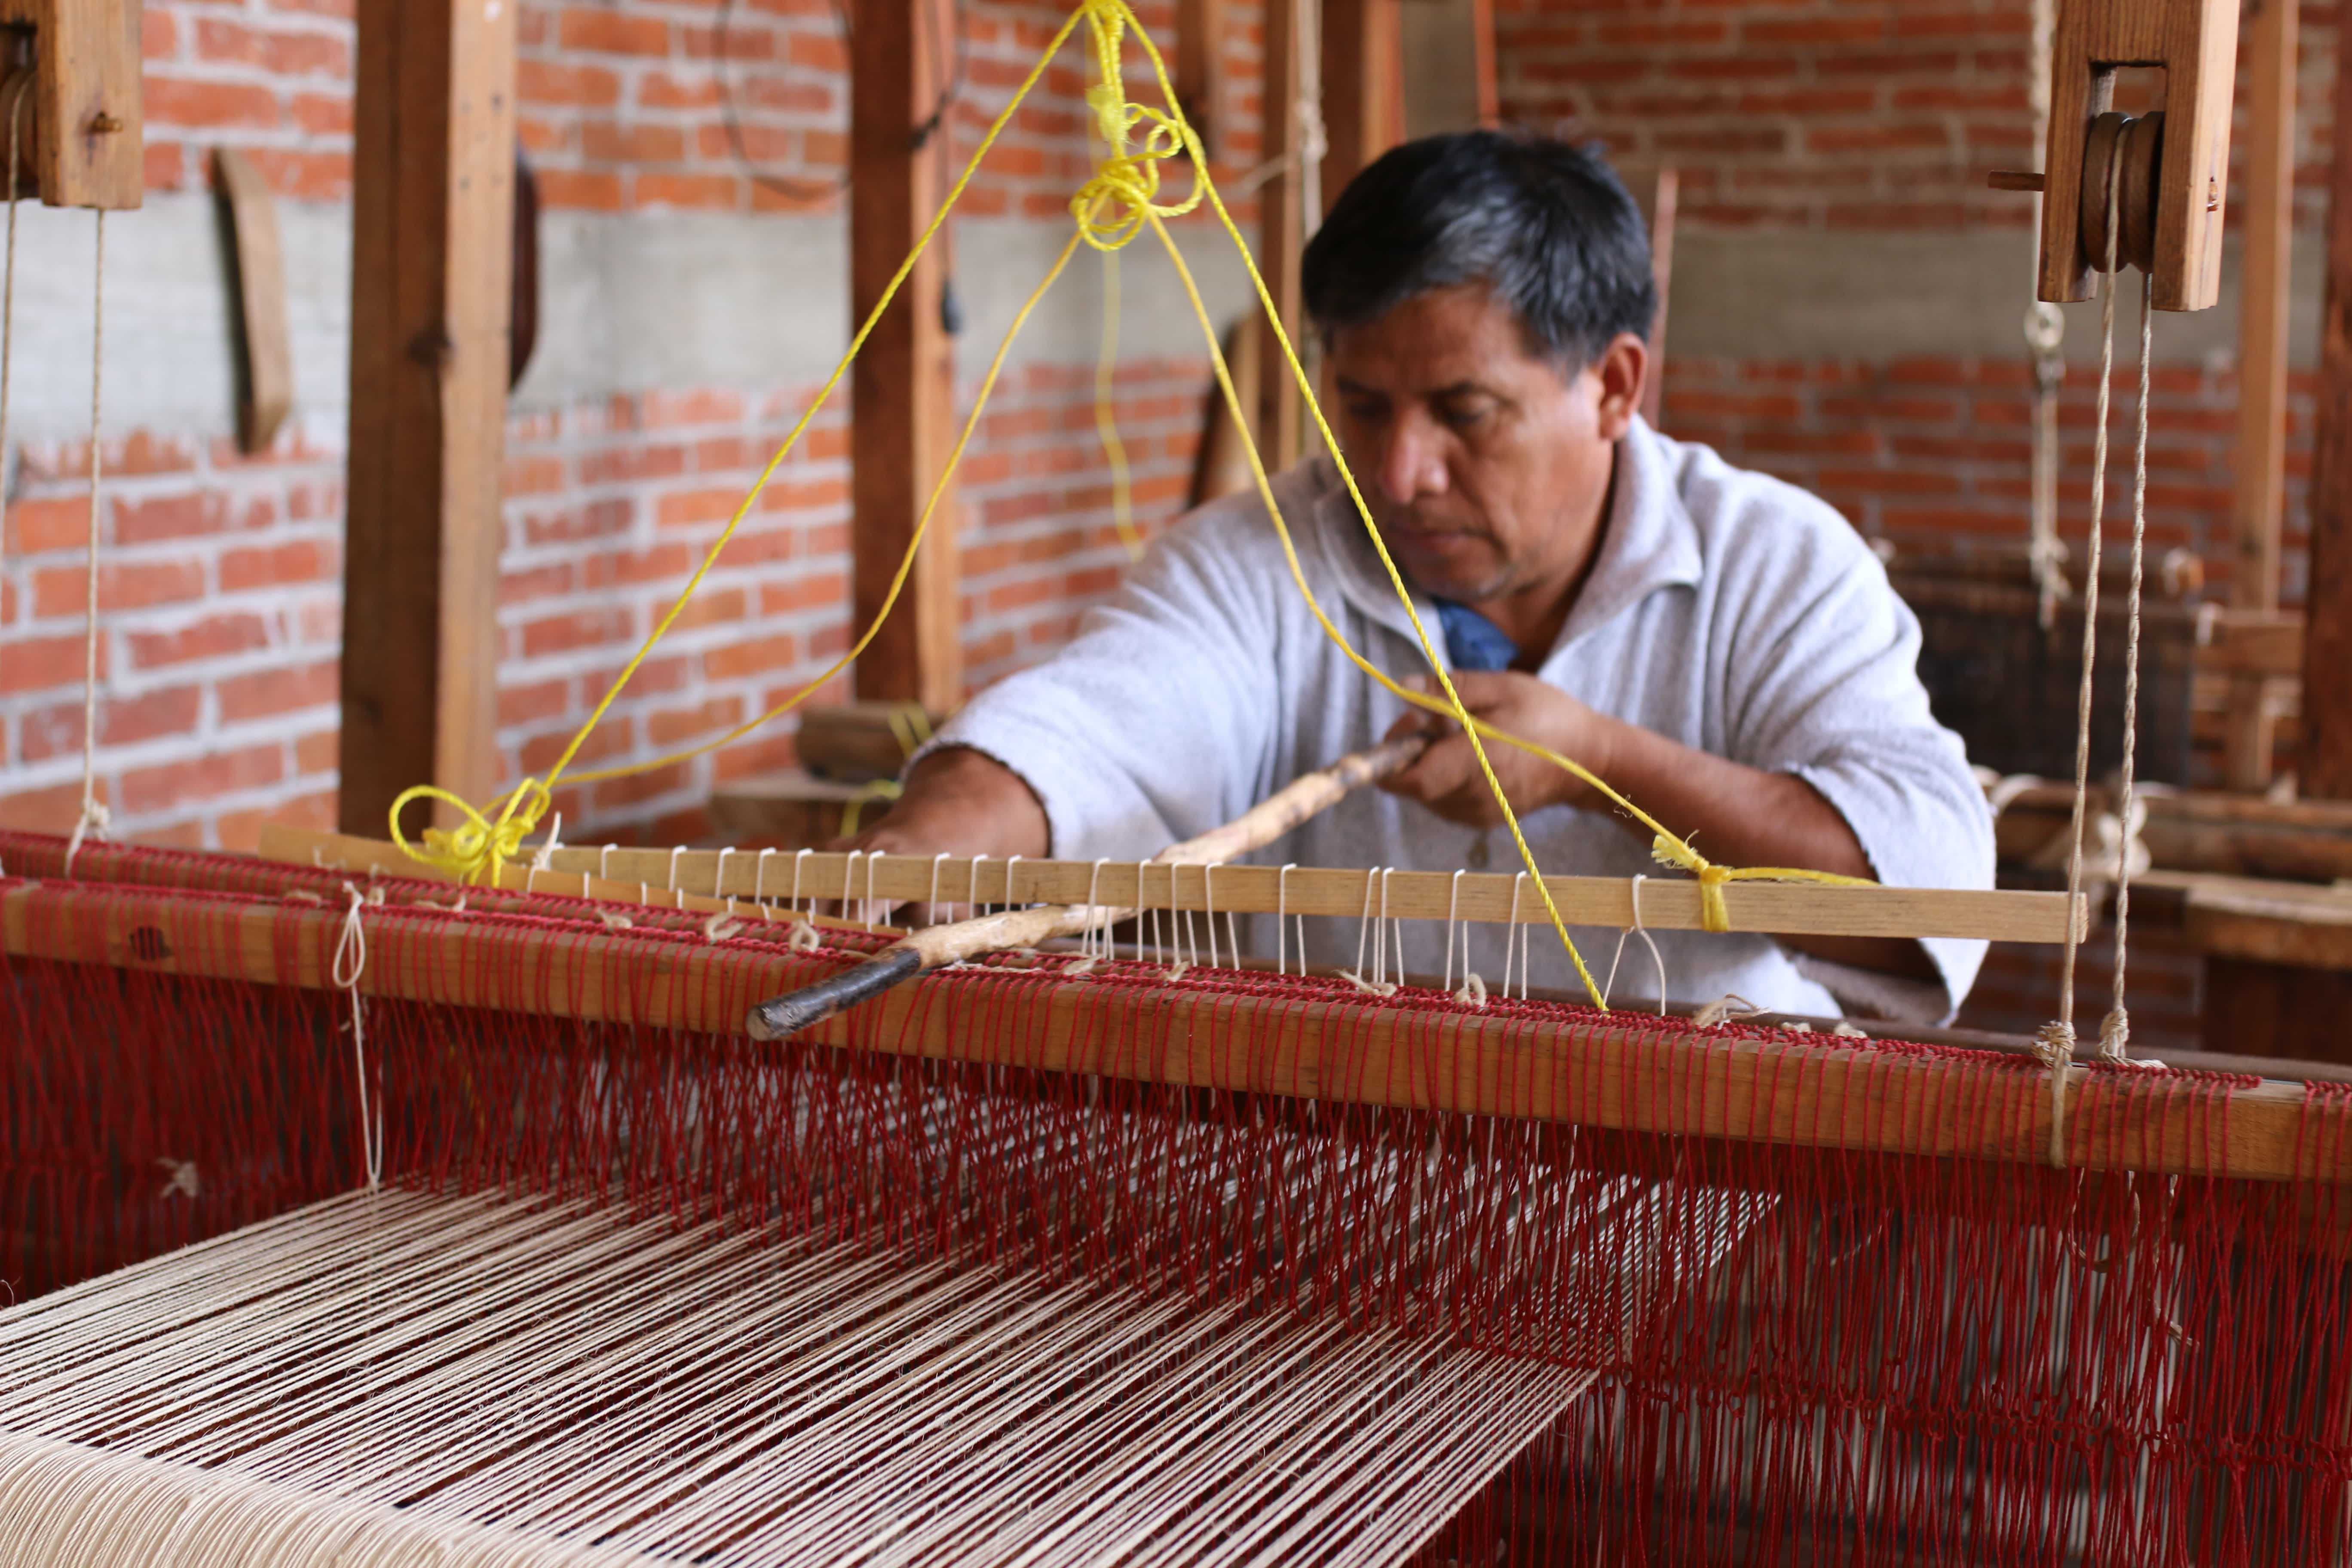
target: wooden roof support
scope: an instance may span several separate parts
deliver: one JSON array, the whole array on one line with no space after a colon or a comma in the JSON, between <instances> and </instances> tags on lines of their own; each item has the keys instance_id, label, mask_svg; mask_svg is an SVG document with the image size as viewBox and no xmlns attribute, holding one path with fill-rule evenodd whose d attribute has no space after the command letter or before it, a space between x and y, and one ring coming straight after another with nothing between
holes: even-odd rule
<instances>
[{"instance_id":1,"label":"wooden roof support","mask_svg":"<svg viewBox=\"0 0 2352 1568\"><path fill-rule=\"evenodd\" d=\"M2352 799L2352 16L2340 12L2338 65L2331 162L2326 288L2314 474L2310 492L2311 534L2302 690L2302 742L2298 780L2304 794L2316 797Z\"/></svg>"},{"instance_id":2,"label":"wooden roof support","mask_svg":"<svg viewBox=\"0 0 2352 1568\"><path fill-rule=\"evenodd\" d=\"M353 253L340 820L353 830L382 834L392 801L404 788L428 781L479 801L499 784L495 742L498 586L504 423L509 369L516 7L451 0L359 0L353 165Z\"/></svg>"},{"instance_id":3,"label":"wooden roof support","mask_svg":"<svg viewBox=\"0 0 2352 1568\"><path fill-rule=\"evenodd\" d=\"M954 348L942 315L949 265L943 234L915 268L862 349L852 372L852 538L855 626L861 631L878 613L955 438ZM929 223L944 194L939 177L946 125L933 123L952 56L955 19L950 0L877 0L859 6L851 37L851 300L854 321L864 321ZM950 713L961 703L963 675L956 519L951 494L934 518L902 598L856 665L853 679L858 698L917 701L932 713Z\"/></svg>"},{"instance_id":4,"label":"wooden roof support","mask_svg":"<svg viewBox=\"0 0 2352 1568\"><path fill-rule=\"evenodd\" d=\"M1222 55L1226 28L1226 0L1177 0L1174 81L1181 109L1213 158L1222 153L1231 130Z\"/></svg>"},{"instance_id":5,"label":"wooden roof support","mask_svg":"<svg viewBox=\"0 0 2352 1568\"><path fill-rule=\"evenodd\" d=\"M2294 194L2299 0L2246 0L2247 117L2239 369L2240 396L2232 528L2235 551L2230 603L2237 611L2262 614L2277 610L2284 510L2288 375L2288 331ZM2225 755L2227 781L2232 789L2260 792L2271 783L2277 714L2273 682L2254 675L2233 678Z\"/></svg>"},{"instance_id":6,"label":"wooden roof support","mask_svg":"<svg viewBox=\"0 0 2352 1568\"><path fill-rule=\"evenodd\" d=\"M1321 195L1327 210L1356 174L1404 138L1404 93L1399 0L1320 0L1322 21L1321 67L1328 149L1321 169Z\"/></svg>"}]
</instances>

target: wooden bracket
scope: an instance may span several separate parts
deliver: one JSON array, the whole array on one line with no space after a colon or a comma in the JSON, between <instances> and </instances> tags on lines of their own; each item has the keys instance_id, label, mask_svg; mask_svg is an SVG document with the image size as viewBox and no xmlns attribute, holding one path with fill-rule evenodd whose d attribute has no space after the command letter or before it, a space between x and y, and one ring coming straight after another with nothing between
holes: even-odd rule
<instances>
[{"instance_id":1,"label":"wooden bracket","mask_svg":"<svg viewBox=\"0 0 2352 1568\"><path fill-rule=\"evenodd\" d=\"M35 73L23 119L22 145L32 184L46 205L130 210L141 205L144 189L142 71L142 0L0 0L0 78L29 65ZM0 122L0 148L5 145L6 126ZM12 107L0 98L0 111Z\"/></svg>"},{"instance_id":2,"label":"wooden bracket","mask_svg":"<svg viewBox=\"0 0 2352 1568\"><path fill-rule=\"evenodd\" d=\"M2238 0L2059 0L2055 26L2038 297L2060 303L2090 298L2093 270L2105 260L2105 233L2084 220L2086 206L2102 225L2110 157L2123 157L2126 181L2123 258L2138 260L2151 275L2155 308L2174 310L2206 310L2218 300L2239 16ZM2114 73L2123 67L2158 67L2165 72L2165 110L2137 122L2112 114ZM2145 249L2135 258L2134 233L2145 227Z\"/></svg>"}]
</instances>

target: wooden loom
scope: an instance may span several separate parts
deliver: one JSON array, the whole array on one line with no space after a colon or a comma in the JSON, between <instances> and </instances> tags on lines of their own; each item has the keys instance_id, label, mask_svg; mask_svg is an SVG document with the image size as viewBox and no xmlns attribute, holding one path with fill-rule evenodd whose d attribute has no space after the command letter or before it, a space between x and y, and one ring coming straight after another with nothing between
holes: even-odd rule
<instances>
[{"instance_id":1,"label":"wooden loom","mask_svg":"<svg viewBox=\"0 0 2352 1568\"><path fill-rule=\"evenodd\" d=\"M870 956L887 935L773 917L779 897L859 897L1360 914L1373 873L561 849L462 898L361 838L276 837L277 863L18 837L0 837L0 1270L49 1293L0 1316L0 1550L58 1562L168 1561L205 1549L247 1561L1306 1560L2250 1563L2342 1561L2352 1467L2352 1100L2337 1089L1874 1042L1239 970L1014 954L936 973L787 1043L744 1037L750 1005ZM1735 928L2064 938L2082 918L2063 898L1753 884L1725 889ZM1393 874L1376 888L1390 918L1536 920L1515 879ZM1571 921L1699 925L1695 887L1548 878Z\"/></svg>"}]
</instances>

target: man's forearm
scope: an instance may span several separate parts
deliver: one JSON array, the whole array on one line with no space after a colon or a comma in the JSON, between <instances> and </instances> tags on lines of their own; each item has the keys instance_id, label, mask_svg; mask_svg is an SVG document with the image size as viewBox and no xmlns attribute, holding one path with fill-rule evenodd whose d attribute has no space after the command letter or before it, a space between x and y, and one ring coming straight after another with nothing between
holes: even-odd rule
<instances>
[{"instance_id":1,"label":"man's forearm","mask_svg":"<svg viewBox=\"0 0 2352 1568\"><path fill-rule=\"evenodd\" d=\"M1845 817L1814 786L1793 775L1760 770L1700 751L1634 726L1621 725L1611 740L1610 783L1713 861L1728 866L1781 866L1865 878L1875 874L1867 856ZM1936 973L1920 944L1909 940L1806 936L1782 939L1790 945L1834 962L1925 979ZM1619 813L1625 826L1646 840L1649 831Z\"/></svg>"}]
</instances>

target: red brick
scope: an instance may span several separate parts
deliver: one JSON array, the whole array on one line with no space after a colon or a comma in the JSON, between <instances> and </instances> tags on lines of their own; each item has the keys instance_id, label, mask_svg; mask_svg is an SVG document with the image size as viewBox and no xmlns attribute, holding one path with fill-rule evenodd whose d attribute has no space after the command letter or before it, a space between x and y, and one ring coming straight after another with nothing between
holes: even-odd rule
<instances>
[{"instance_id":1,"label":"red brick","mask_svg":"<svg viewBox=\"0 0 2352 1568\"><path fill-rule=\"evenodd\" d=\"M149 72L143 81L144 112L151 125L211 130L237 128L257 130L274 129L278 121L278 98L270 88L253 84L187 79Z\"/></svg>"},{"instance_id":2,"label":"red brick","mask_svg":"<svg viewBox=\"0 0 2352 1568\"><path fill-rule=\"evenodd\" d=\"M220 562L220 585L223 592L236 592L256 588L340 581L341 554L333 544L319 541L297 541L273 546L225 551Z\"/></svg>"},{"instance_id":3,"label":"red brick","mask_svg":"<svg viewBox=\"0 0 2352 1568\"><path fill-rule=\"evenodd\" d=\"M297 124L311 137L341 139L349 137L352 133L353 121L352 102L350 94L307 92L293 94L288 108Z\"/></svg>"},{"instance_id":4,"label":"red brick","mask_svg":"<svg viewBox=\"0 0 2352 1568\"><path fill-rule=\"evenodd\" d=\"M285 776L284 747L274 742L230 751L213 751L169 764L124 771L116 798L118 810L138 813L152 812L268 785Z\"/></svg>"},{"instance_id":5,"label":"red brick","mask_svg":"<svg viewBox=\"0 0 2352 1568\"><path fill-rule=\"evenodd\" d=\"M607 108L617 104L621 96L621 79L615 71L598 66L559 62L526 56L517 61L517 89L519 100L524 103L559 105L585 108Z\"/></svg>"},{"instance_id":6,"label":"red brick","mask_svg":"<svg viewBox=\"0 0 2352 1568\"><path fill-rule=\"evenodd\" d=\"M253 28L224 18L206 16L197 20L196 54L202 60L248 64L278 77L320 74L348 77L351 68L350 47L344 39L325 32Z\"/></svg>"},{"instance_id":7,"label":"red brick","mask_svg":"<svg viewBox=\"0 0 2352 1568\"><path fill-rule=\"evenodd\" d=\"M793 614L799 611L825 606L846 606L850 584L846 574L827 573L803 574L783 584L763 585L761 591L760 614L764 616Z\"/></svg>"},{"instance_id":8,"label":"red brick","mask_svg":"<svg viewBox=\"0 0 2352 1568\"><path fill-rule=\"evenodd\" d=\"M584 52L644 56L666 56L670 50L669 25L661 18L626 15L602 8L575 6L565 9L559 19L558 40L562 49Z\"/></svg>"},{"instance_id":9,"label":"red brick","mask_svg":"<svg viewBox=\"0 0 2352 1568\"><path fill-rule=\"evenodd\" d=\"M216 684L220 716L224 722L237 723L333 703L339 692L339 663L331 660L300 666L266 669L224 679Z\"/></svg>"},{"instance_id":10,"label":"red brick","mask_svg":"<svg viewBox=\"0 0 2352 1568\"><path fill-rule=\"evenodd\" d=\"M730 486L667 492L656 499L656 526L664 528L723 522L730 519L743 500L743 489Z\"/></svg>"},{"instance_id":11,"label":"red brick","mask_svg":"<svg viewBox=\"0 0 2352 1568\"><path fill-rule=\"evenodd\" d=\"M9 790L0 784L0 825L16 830L57 833L68 833L80 814L80 786L78 781L64 784L27 789ZM109 793L101 784L101 799Z\"/></svg>"},{"instance_id":12,"label":"red brick","mask_svg":"<svg viewBox=\"0 0 2352 1568\"><path fill-rule=\"evenodd\" d=\"M259 651L269 646L268 626L263 616L248 613L217 614L168 632L131 631L125 635L133 668L144 669Z\"/></svg>"},{"instance_id":13,"label":"red brick","mask_svg":"<svg viewBox=\"0 0 2352 1568\"><path fill-rule=\"evenodd\" d=\"M675 126L644 123L624 125L614 121L590 121L582 126L582 148L585 157L603 162L677 163L685 157L684 132Z\"/></svg>"},{"instance_id":14,"label":"red brick","mask_svg":"<svg viewBox=\"0 0 2352 1568\"><path fill-rule=\"evenodd\" d=\"M647 735L653 745L666 750L711 737L742 722L748 717L741 696L713 698L691 708L660 710L646 715L645 724Z\"/></svg>"},{"instance_id":15,"label":"red brick","mask_svg":"<svg viewBox=\"0 0 2352 1568\"><path fill-rule=\"evenodd\" d=\"M190 684L128 696L103 694L98 707L99 742L102 747L132 745L173 735L192 735L201 712L201 689ZM82 745L85 719L83 707L78 700L26 716L22 734L22 755L26 762L79 753Z\"/></svg>"},{"instance_id":16,"label":"red brick","mask_svg":"<svg viewBox=\"0 0 2352 1568\"><path fill-rule=\"evenodd\" d=\"M732 174L646 173L635 175L631 185L632 203L640 206L665 206L695 209L733 209L740 205L742 184Z\"/></svg>"},{"instance_id":17,"label":"red brick","mask_svg":"<svg viewBox=\"0 0 2352 1568\"><path fill-rule=\"evenodd\" d=\"M621 641L633 637L634 618L627 609L609 607L603 609L570 612L530 621L521 627L522 650L527 657L538 657Z\"/></svg>"},{"instance_id":18,"label":"red brick","mask_svg":"<svg viewBox=\"0 0 2352 1568\"><path fill-rule=\"evenodd\" d=\"M88 542L89 497L84 494L55 499L20 500L7 510L7 552L13 558L69 549L86 549Z\"/></svg>"},{"instance_id":19,"label":"red brick","mask_svg":"<svg viewBox=\"0 0 2352 1568\"><path fill-rule=\"evenodd\" d=\"M545 169L534 171L542 204L546 208L613 212L620 210L624 202L620 176L608 172L577 171Z\"/></svg>"},{"instance_id":20,"label":"red brick","mask_svg":"<svg viewBox=\"0 0 2352 1568\"><path fill-rule=\"evenodd\" d=\"M0 643L0 694L15 694L82 685L86 671L84 637L79 633L54 637L17 638ZM102 679L110 668L109 643L101 638L100 648L100 669Z\"/></svg>"},{"instance_id":21,"label":"red brick","mask_svg":"<svg viewBox=\"0 0 2352 1568\"><path fill-rule=\"evenodd\" d=\"M704 673L709 679L720 680L767 674L794 667L800 659L800 638L788 635L749 639L706 652L703 658Z\"/></svg>"},{"instance_id":22,"label":"red brick","mask_svg":"<svg viewBox=\"0 0 2352 1568\"><path fill-rule=\"evenodd\" d=\"M99 599L101 614L195 600L205 593L205 574L201 563L184 561L107 563L100 562ZM37 572L34 580L34 616L43 618L86 613L88 583L86 568L61 567Z\"/></svg>"},{"instance_id":23,"label":"red brick","mask_svg":"<svg viewBox=\"0 0 2352 1568\"><path fill-rule=\"evenodd\" d=\"M339 736L335 731L328 730L297 738L294 748L298 773L307 775L333 772L339 765Z\"/></svg>"}]
</instances>

